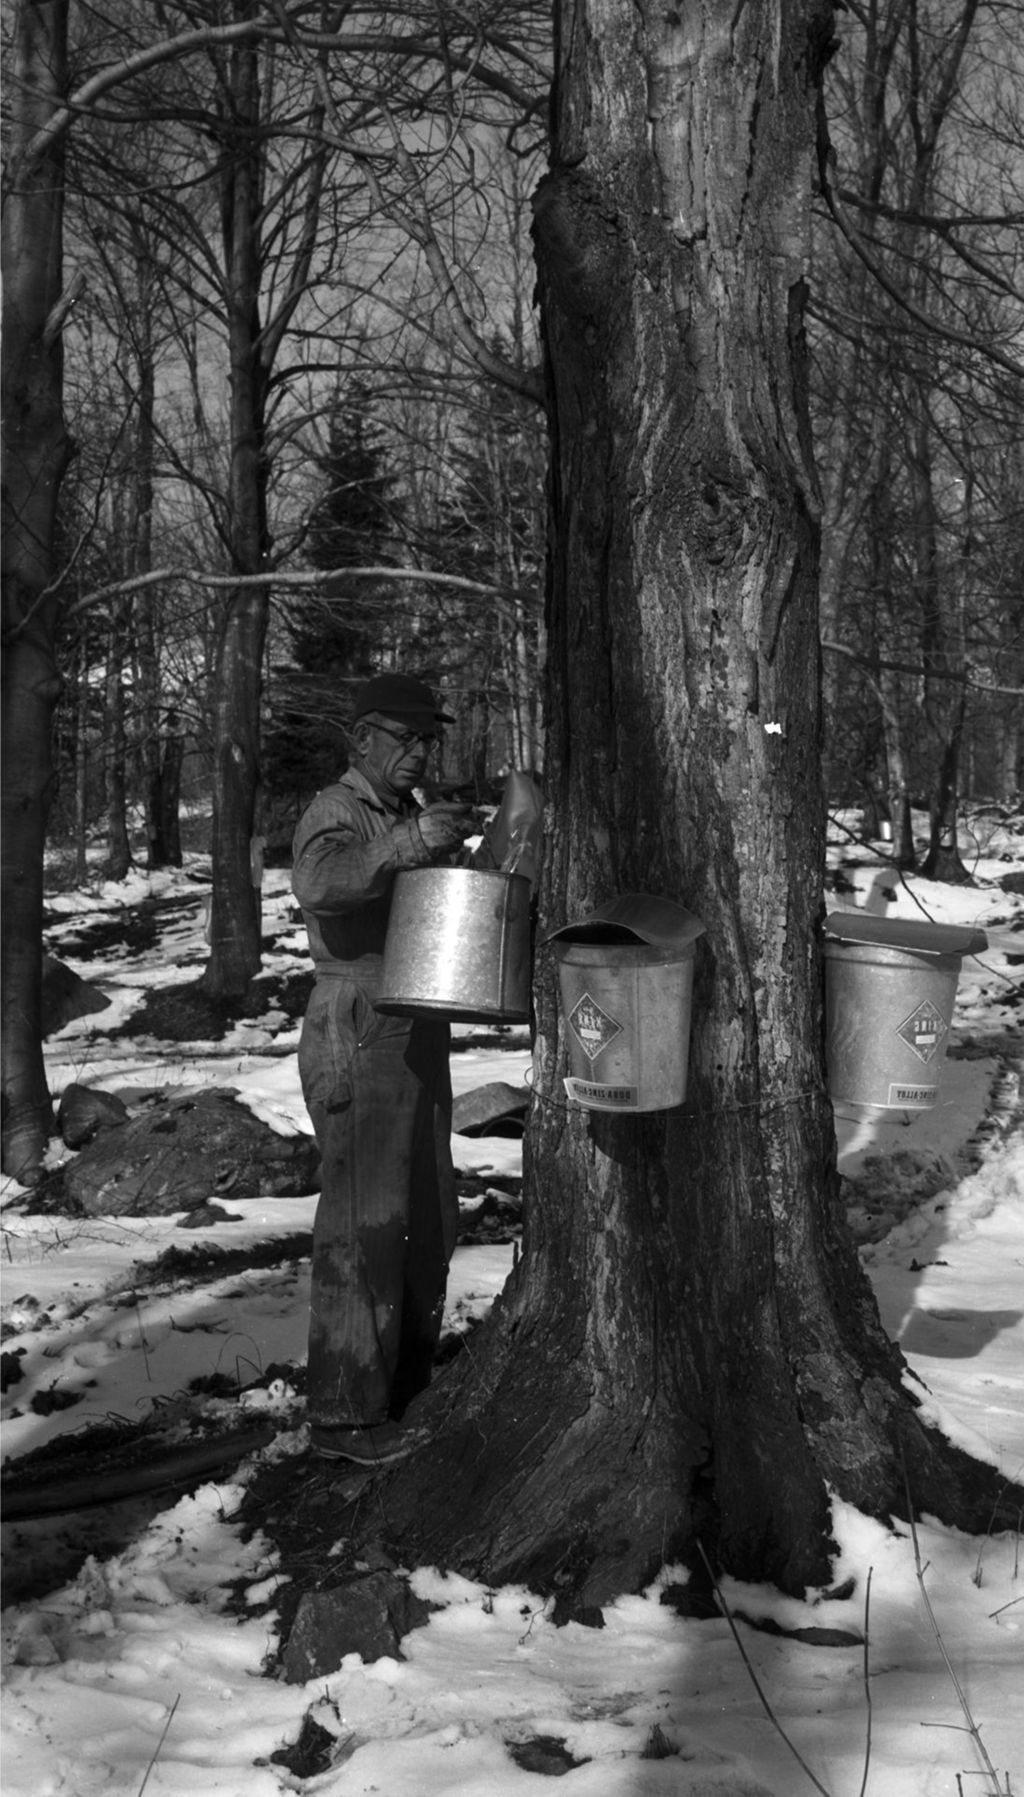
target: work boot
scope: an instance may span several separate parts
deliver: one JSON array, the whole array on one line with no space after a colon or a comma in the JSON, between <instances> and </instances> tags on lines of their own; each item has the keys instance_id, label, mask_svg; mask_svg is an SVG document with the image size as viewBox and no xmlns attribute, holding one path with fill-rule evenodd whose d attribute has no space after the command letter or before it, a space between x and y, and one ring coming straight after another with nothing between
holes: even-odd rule
<instances>
[{"instance_id":1,"label":"work boot","mask_svg":"<svg viewBox=\"0 0 1024 1797\"><path fill-rule=\"evenodd\" d=\"M311 1447L322 1460L342 1461L372 1469L385 1467L397 1463L413 1452L426 1438L424 1432L402 1427L394 1422L386 1421L368 1426L353 1425L341 1427L318 1425L311 1426Z\"/></svg>"}]
</instances>

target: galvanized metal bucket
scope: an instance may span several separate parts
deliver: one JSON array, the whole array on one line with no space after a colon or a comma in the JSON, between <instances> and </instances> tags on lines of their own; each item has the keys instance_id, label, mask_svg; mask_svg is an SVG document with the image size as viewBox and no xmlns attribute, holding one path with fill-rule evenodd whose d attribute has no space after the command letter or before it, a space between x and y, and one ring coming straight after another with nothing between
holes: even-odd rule
<instances>
[{"instance_id":1,"label":"galvanized metal bucket","mask_svg":"<svg viewBox=\"0 0 1024 1797\"><path fill-rule=\"evenodd\" d=\"M695 916L673 902L643 894L624 894L550 936L557 956L562 1007L567 1027L570 1072L563 1082L568 1098L590 1110L645 1112L674 1108L683 1102L686 1093L695 945L705 928Z\"/></svg>"},{"instance_id":2,"label":"galvanized metal bucket","mask_svg":"<svg viewBox=\"0 0 1024 1797\"><path fill-rule=\"evenodd\" d=\"M466 868L429 868L401 871L395 878L383 963L380 995L375 1001L375 1009L390 1014L444 1016L456 1021L527 1022L530 1004L530 881L521 875Z\"/></svg>"},{"instance_id":3,"label":"galvanized metal bucket","mask_svg":"<svg viewBox=\"0 0 1024 1797\"><path fill-rule=\"evenodd\" d=\"M830 913L825 922L827 1057L830 1097L836 1102L882 1109L925 1110L937 1103L963 954L980 952L988 945L984 932L968 928L850 913Z\"/></svg>"}]
</instances>

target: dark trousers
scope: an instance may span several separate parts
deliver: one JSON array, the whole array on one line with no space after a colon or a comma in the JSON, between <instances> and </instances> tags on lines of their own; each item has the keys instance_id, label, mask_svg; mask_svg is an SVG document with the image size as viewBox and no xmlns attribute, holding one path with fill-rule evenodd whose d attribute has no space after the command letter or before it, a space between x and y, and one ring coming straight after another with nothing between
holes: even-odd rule
<instances>
[{"instance_id":1,"label":"dark trousers","mask_svg":"<svg viewBox=\"0 0 1024 1797\"><path fill-rule=\"evenodd\" d=\"M446 1022L381 1016L372 1009L373 981L320 977L309 1004L298 1053L302 1088L322 1157L322 1188L314 1225L308 1369L308 1415L318 1425L372 1424L399 1414L412 1396L427 1385L441 1326L448 1266L454 1248L458 1216L451 1157L450 1031Z\"/></svg>"}]
</instances>

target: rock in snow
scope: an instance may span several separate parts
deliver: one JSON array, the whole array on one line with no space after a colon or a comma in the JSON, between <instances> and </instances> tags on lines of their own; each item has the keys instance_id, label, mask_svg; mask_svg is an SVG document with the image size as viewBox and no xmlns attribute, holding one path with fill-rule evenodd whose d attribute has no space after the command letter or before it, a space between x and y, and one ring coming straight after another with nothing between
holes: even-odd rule
<instances>
[{"instance_id":1,"label":"rock in snow","mask_svg":"<svg viewBox=\"0 0 1024 1797\"><path fill-rule=\"evenodd\" d=\"M319 1187L319 1155L314 1141L304 1134L282 1135L254 1115L229 1088L214 1088L159 1103L151 1111L100 1133L65 1169L65 1193L70 1202L89 1215L163 1215L190 1210L212 1197L229 1194L234 1198L306 1196Z\"/></svg>"}]
</instances>

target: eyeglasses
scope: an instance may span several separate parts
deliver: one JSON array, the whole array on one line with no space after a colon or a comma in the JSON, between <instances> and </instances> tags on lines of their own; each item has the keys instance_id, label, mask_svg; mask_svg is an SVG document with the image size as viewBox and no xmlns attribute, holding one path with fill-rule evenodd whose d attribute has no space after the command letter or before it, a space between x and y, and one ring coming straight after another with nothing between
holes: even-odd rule
<instances>
[{"instance_id":1,"label":"eyeglasses","mask_svg":"<svg viewBox=\"0 0 1024 1797\"><path fill-rule=\"evenodd\" d=\"M439 739L437 733L432 731L420 732L405 730L396 730L381 722L375 722L373 728L379 730L393 738L404 748L410 748L421 744L432 750L437 747Z\"/></svg>"}]
</instances>

